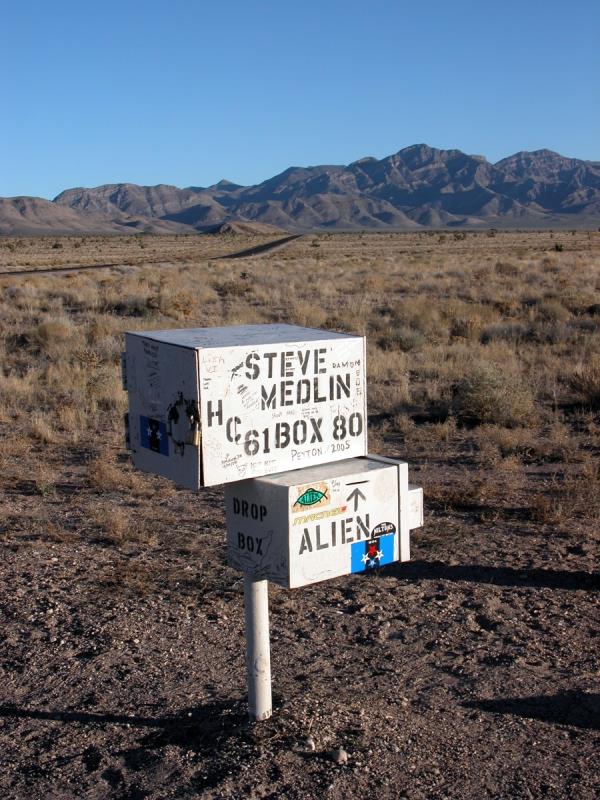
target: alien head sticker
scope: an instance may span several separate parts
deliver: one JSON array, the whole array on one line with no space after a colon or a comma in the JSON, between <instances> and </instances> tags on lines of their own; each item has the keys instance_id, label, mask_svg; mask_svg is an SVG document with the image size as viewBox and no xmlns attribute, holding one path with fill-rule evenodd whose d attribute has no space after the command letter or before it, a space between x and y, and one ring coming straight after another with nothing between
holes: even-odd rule
<instances>
[{"instance_id":1,"label":"alien head sticker","mask_svg":"<svg viewBox=\"0 0 600 800\"><path fill-rule=\"evenodd\" d=\"M329 488L326 482L320 482L312 484L296 487L295 497L292 503L292 513L296 513L308 508L312 508L328 504L330 500L329 493Z\"/></svg>"}]
</instances>

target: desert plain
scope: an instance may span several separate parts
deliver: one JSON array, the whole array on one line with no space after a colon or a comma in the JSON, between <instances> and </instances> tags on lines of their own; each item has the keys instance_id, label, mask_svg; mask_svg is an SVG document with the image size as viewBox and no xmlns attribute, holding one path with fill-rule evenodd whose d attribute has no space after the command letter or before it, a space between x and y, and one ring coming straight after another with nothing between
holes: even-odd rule
<instances>
[{"instance_id":1,"label":"desert plain","mask_svg":"<svg viewBox=\"0 0 600 800\"><path fill-rule=\"evenodd\" d=\"M383 798L441 799L596 798L599 790L600 742L598 547L600 536L600 231L436 231L408 233L315 233L250 257L221 258L278 238L273 234L0 238L2 354L0 480L0 797L7 798L154 800L170 798ZM265 722L247 723L242 579L226 563L222 487L192 493L132 468L124 444L120 358L125 330L285 322L367 335L370 451L409 461L412 482L424 486L425 525L412 534L412 561L291 591L270 587L274 716Z\"/></svg>"}]
</instances>

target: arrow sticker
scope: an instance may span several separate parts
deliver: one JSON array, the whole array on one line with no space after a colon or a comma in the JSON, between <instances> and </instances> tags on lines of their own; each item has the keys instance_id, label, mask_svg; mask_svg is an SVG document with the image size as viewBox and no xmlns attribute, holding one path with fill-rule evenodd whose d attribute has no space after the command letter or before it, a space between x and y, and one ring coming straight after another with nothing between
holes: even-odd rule
<instances>
[{"instance_id":1,"label":"arrow sticker","mask_svg":"<svg viewBox=\"0 0 600 800\"><path fill-rule=\"evenodd\" d=\"M359 497L366 501L366 496L359 490L361 489L355 488L346 499L348 501L354 499L354 512L356 512L358 508L359 501Z\"/></svg>"}]
</instances>

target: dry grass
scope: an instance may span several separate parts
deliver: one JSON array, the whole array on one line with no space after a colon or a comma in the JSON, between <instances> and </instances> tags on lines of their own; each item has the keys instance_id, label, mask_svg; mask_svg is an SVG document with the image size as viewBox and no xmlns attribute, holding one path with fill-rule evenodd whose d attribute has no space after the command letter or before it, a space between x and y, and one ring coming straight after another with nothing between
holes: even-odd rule
<instances>
[{"instance_id":1,"label":"dry grass","mask_svg":"<svg viewBox=\"0 0 600 800\"><path fill-rule=\"evenodd\" d=\"M507 368L506 363L501 367L492 363L481 362L470 366L464 376L455 384L452 409L458 421L469 424L496 424L507 427L525 426L534 419L535 413L532 393L524 383L519 374Z\"/></svg>"},{"instance_id":2,"label":"dry grass","mask_svg":"<svg viewBox=\"0 0 600 800\"><path fill-rule=\"evenodd\" d=\"M36 484L35 503L54 501L46 527L66 530L60 506L77 498L78 507L71 517L73 530L85 531L84 518L115 548L158 541L170 524L158 507L175 492L168 483L133 472L122 456L125 396L121 389L119 362L123 330L268 322L286 322L365 333L368 338L368 386L372 449L409 457L414 463L465 464L453 488L438 479L427 488L445 507L501 506L509 495L541 524L567 518L584 520L588 498L598 489L600 381L600 233L579 232L569 237L562 252L555 251L552 233L469 233L460 237L423 232L410 234L317 234L258 258L229 261L211 260L218 251L254 245L251 239L225 242L217 237L66 237L54 248L55 239L1 240L0 263L10 267L120 262L120 270L0 279L2 311L0 422L3 433L3 486ZM558 485L537 477L535 469L543 463L563 469ZM128 504L150 506L150 519L135 527ZM489 475L502 476L504 495L491 491ZM29 496L15 503L22 510L34 501ZM36 473L40 463L47 468L50 480Z\"/></svg>"},{"instance_id":3,"label":"dry grass","mask_svg":"<svg viewBox=\"0 0 600 800\"><path fill-rule=\"evenodd\" d=\"M131 236L106 236L18 237L0 237L0 270L10 270L54 267L69 264L114 264L119 268L141 264L163 263L194 264L200 259L208 259L256 245L279 237L279 235L241 236L215 236L177 235L152 236L142 234Z\"/></svg>"},{"instance_id":4,"label":"dry grass","mask_svg":"<svg viewBox=\"0 0 600 800\"><path fill-rule=\"evenodd\" d=\"M569 381L570 387L574 393L576 402L581 406L596 410L600 409L600 356L595 353L593 358L590 362L577 365L570 376Z\"/></svg>"}]
</instances>

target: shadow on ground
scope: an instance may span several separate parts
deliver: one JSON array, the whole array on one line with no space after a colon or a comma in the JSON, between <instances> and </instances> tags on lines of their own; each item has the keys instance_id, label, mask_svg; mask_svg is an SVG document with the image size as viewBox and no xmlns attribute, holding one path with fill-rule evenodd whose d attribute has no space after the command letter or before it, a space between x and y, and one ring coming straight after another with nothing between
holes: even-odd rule
<instances>
[{"instance_id":1,"label":"shadow on ground","mask_svg":"<svg viewBox=\"0 0 600 800\"><path fill-rule=\"evenodd\" d=\"M581 728L596 730L600 730L600 694L577 691L567 691L554 695L544 695L520 698L502 698L490 700L468 701L464 706L498 714L507 714L536 719L546 722L575 726Z\"/></svg>"},{"instance_id":2,"label":"shadow on ground","mask_svg":"<svg viewBox=\"0 0 600 800\"><path fill-rule=\"evenodd\" d=\"M177 714L160 717L147 717L132 715L70 711L26 709L13 706L0 706L0 718L21 718L86 724L99 726L122 725L131 727L156 729L153 735L156 747L171 744L189 748L201 744L209 738L214 745L215 737L237 733L249 727L248 719L244 704L240 702L214 702L203 706L184 710Z\"/></svg>"},{"instance_id":3,"label":"shadow on ground","mask_svg":"<svg viewBox=\"0 0 600 800\"><path fill-rule=\"evenodd\" d=\"M0 707L0 718L25 719L104 727L115 725L150 730L131 747L111 754L120 758L122 765L137 774L150 769L162 759L161 749L170 746L178 747L193 755L205 767L192 779L197 790L214 787L225 777L232 768L236 747L243 741L251 751L254 741L254 726L248 720L246 704L240 701L230 702L215 701L200 707L185 709L176 714L155 717L105 713L92 713L76 711L43 710L29 709L6 705ZM87 771L92 772L98 769L106 754L96 747L92 746L85 749L80 755ZM115 788L123 783L124 778L121 770L111 766L102 773L102 778ZM219 758L214 758L215 753L219 753Z\"/></svg>"},{"instance_id":4,"label":"shadow on ground","mask_svg":"<svg viewBox=\"0 0 600 800\"><path fill-rule=\"evenodd\" d=\"M404 580L417 581L430 579L473 582L501 586L596 591L600 589L600 574L581 571L575 571L544 569L519 569L507 567L492 567L477 565L449 565L442 562L411 561L411 562L398 563L387 568L388 573Z\"/></svg>"}]
</instances>

